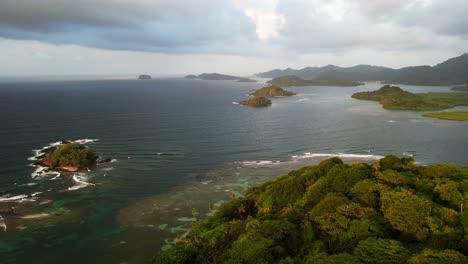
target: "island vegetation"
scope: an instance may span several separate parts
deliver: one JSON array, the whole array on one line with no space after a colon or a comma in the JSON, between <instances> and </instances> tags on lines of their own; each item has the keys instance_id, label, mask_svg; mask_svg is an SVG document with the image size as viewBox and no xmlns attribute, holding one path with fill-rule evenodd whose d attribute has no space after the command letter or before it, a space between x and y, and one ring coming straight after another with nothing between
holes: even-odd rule
<instances>
[{"instance_id":1,"label":"island vegetation","mask_svg":"<svg viewBox=\"0 0 468 264\"><path fill-rule=\"evenodd\" d=\"M466 111L454 111L452 112L440 112L426 113L422 114L422 116L427 117L441 119L459 121L468 121L468 112Z\"/></svg>"},{"instance_id":2,"label":"island vegetation","mask_svg":"<svg viewBox=\"0 0 468 264\"><path fill-rule=\"evenodd\" d=\"M264 97L254 96L247 100L239 103L241 105L255 107L264 107L269 106L272 104L270 99Z\"/></svg>"},{"instance_id":3,"label":"island vegetation","mask_svg":"<svg viewBox=\"0 0 468 264\"><path fill-rule=\"evenodd\" d=\"M187 79L194 79L213 80L236 80L239 82L255 82L257 81L249 78L236 76L222 74L216 73L203 73L199 75L188 75L184 77Z\"/></svg>"},{"instance_id":4,"label":"island vegetation","mask_svg":"<svg viewBox=\"0 0 468 264\"><path fill-rule=\"evenodd\" d=\"M436 164L428 166L416 166L412 157L399 158L395 156L388 156L370 165L365 163L345 164L337 157L322 161L319 165L304 167L257 187L248 189L243 197L237 197L221 206L212 217L194 223L191 231L177 239L175 245L167 251L158 253L151 263L279 263L283 264L316 263L410 263L414 264L431 263L446 263L457 264L468 263L468 237L468 213L467 207L468 168L459 169L453 164Z\"/></svg>"},{"instance_id":5,"label":"island vegetation","mask_svg":"<svg viewBox=\"0 0 468 264\"><path fill-rule=\"evenodd\" d=\"M338 78L332 77L322 77L311 80L306 80L296 76L292 75L290 76L286 76L278 77L268 81L268 83L277 85L282 86L350 86L348 87L363 85L363 83L347 79Z\"/></svg>"},{"instance_id":6,"label":"island vegetation","mask_svg":"<svg viewBox=\"0 0 468 264\"><path fill-rule=\"evenodd\" d=\"M452 90L459 91L468 91L468 84L467 84L463 86L458 86L452 87L451 91Z\"/></svg>"},{"instance_id":7,"label":"island vegetation","mask_svg":"<svg viewBox=\"0 0 468 264\"><path fill-rule=\"evenodd\" d=\"M375 91L354 93L351 98L366 100L370 100L380 102L385 109L400 110L438 110L450 108L457 106L468 106L468 94L464 93L426 93L414 94L403 90L399 87L387 85Z\"/></svg>"},{"instance_id":8,"label":"island vegetation","mask_svg":"<svg viewBox=\"0 0 468 264\"><path fill-rule=\"evenodd\" d=\"M145 80L152 79L152 77L150 75L142 74L143 75L139 75L138 79L141 80Z\"/></svg>"},{"instance_id":9,"label":"island vegetation","mask_svg":"<svg viewBox=\"0 0 468 264\"><path fill-rule=\"evenodd\" d=\"M289 91L287 91L283 89L279 86L274 84L271 84L271 85L264 87L255 91L256 92L254 92L250 94L254 96L273 97L283 97L296 95L296 93Z\"/></svg>"},{"instance_id":10,"label":"island vegetation","mask_svg":"<svg viewBox=\"0 0 468 264\"><path fill-rule=\"evenodd\" d=\"M50 169L57 170L76 171L91 167L95 165L98 158L94 150L86 146L76 143L67 143L57 147L53 147L44 157L40 163Z\"/></svg>"}]
</instances>

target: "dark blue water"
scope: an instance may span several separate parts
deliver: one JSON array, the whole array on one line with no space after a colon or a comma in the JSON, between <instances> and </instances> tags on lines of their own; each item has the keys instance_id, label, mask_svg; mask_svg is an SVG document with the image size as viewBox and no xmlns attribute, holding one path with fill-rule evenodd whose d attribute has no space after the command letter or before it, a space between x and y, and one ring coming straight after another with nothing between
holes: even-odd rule
<instances>
[{"instance_id":1,"label":"dark blue water","mask_svg":"<svg viewBox=\"0 0 468 264\"><path fill-rule=\"evenodd\" d=\"M351 99L351 93L379 88L378 83L353 88L325 87L290 88L300 96L274 99L271 107L257 109L239 106L232 103L247 99L246 95L252 89L261 87L262 83L241 83L226 81L208 81L177 79L157 79L148 81L128 80L63 82L0 83L0 196L4 198L41 192L31 201L0 202L0 209L15 205L22 215L48 212L54 216L27 220L6 213L7 232L0 231L0 252L5 262L20 262L31 260L42 262L99 263L105 260L109 262L141 262L159 249L166 237L122 224L120 210L146 197L163 197L184 184L219 170L225 172L239 161L265 161L287 162L320 154L341 154L365 158L388 154L412 155L419 163L452 162L460 166L468 166L468 123L424 118L416 111L390 111L382 109L378 103ZM58 179L32 179L28 158L33 155L32 151L62 139L85 139L100 139L91 145L102 156L118 160L90 173L90 185L86 188L67 190L75 184L70 175L63 175ZM404 89L414 92L449 91L448 87L425 87L405 86ZM245 173L253 175L258 166ZM267 172L274 175L274 168ZM131 212L138 215L138 209Z\"/></svg>"}]
</instances>

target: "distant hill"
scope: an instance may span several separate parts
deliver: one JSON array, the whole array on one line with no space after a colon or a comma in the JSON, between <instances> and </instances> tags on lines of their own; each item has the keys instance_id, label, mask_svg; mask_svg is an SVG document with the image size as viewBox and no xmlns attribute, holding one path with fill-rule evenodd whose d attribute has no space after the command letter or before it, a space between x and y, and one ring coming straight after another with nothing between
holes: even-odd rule
<instances>
[{"instance_id":1,"label":"distant hill","mask_svg":"<svg viewBox=\"0 0 468 264\"><path fill-rule=\"evenodd\" d=\"M256 82L255 80L243 77L234 76L230 75L226 75L217 73L203 73L199 75L188 75L184 77L187 79L194 79L213 80L236 80L239 82Z\"/></svg>"},{"instance_id":2,"label":"distant hill","mask_svg":"<svg viewBox=\"0 0 468 264\"><path fill-rule=\"evenodd\" d=\"M275 78L267 82L279 86L355 86L362 85L362 83L353 80L336 77L330 76L332 77L325 76L319 77L313 80L306 80L296 76L292 75L287 75L289 76L284 76Z\"/></svg>"},{"instance_id":3,"label":"distant hill","mask_svg":"<svg viewBox=\"0 0 468 264\"><path fill-rule=\"evenodd\" d=\"M346 79L357 81L380 81L384 83L406 84L419 85L456 85L468 83L468 52L460 56L450 59L434 66L421 66L407 67L399 69L392 69L383 67L367 65L359 65L347 68L330 65L322 67L308 67L298 70L288 68L284 70L274 70L257 74L257 76L265 78L274 78L294 75L307 80L311 80L324 77Z\"/></svg>"},{"instance_id":4,"label":"distant hill","mask_svg":"<svg viewBox=\"0 0 468 264\"><path fill-rule=\"evenodd\" d=\"M324 75L328 75L331 73L358 73L358 74L379 72L390 68L367 65L359 65L347 68L332 65L328 65L323 67L308 67L301 69L297 70L289 68L283 70L277 69L263 73L255 74L259 77L266 78L275 78L285 76L296 76L307 80L311 80L319 77Z\"/></svg>"}]
</instances>

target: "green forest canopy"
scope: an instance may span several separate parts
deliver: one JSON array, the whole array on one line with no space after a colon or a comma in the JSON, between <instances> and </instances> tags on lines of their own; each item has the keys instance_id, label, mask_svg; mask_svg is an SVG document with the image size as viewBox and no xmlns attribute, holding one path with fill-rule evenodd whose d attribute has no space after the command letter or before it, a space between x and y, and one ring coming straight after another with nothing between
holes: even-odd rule
<instances>
[{"instance_id":1,"label":"green forest canopy","mask_svg":"<svg viewBox=\"0 0 468 264\"><path fill-rule=\"evenodd\" d=\"M450 108L457 106L468 106L468 93L426 93L414 94L403 90L399 87L386 85L375 91L353 93L352 98L356 99L377 101L382 104L383 108L395 110L438 110Z\"/></svg>"},{"instance_id":2,"label":"green forest canopy","mask_svg":"<svg viewBox=\"0 0 468 264\"><path fill-rule=\"evenodd\" d=\"M96 161L96 155L94 150L82 145L75 143L68 143L58 147L53 151L47 154L42 162L51 168L60 167L68 167L85 168L94 165Z\"/></svg>"},{"instance_id":3,"label":"green forest canopy","mask_svg":"<svg viewBox=\"0 0 468 264\"><path fill-rule=\"evenodd\" d=\"M409 157L401 158L388 156L371 165L360 163L345 164L338 157L322 161L319 165L304 167L257 187L249 188L243 197L238 197L222 205L213 216L195 223L192 230L168 251L158 253L151 263L274 263L290 264L299 263L444 263L468 263L468 214L466 210L460 216L460 208L467 200L468 168L457 169L454 164L436 164L428 166L416 166L413 159Z\"/></svg>"}]
</instances>

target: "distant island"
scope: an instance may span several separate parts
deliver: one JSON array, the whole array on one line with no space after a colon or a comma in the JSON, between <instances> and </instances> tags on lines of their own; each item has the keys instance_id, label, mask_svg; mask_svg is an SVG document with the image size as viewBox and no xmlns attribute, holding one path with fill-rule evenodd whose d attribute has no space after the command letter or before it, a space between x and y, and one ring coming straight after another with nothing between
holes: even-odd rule
<instances>
[{"instance_id":1,"label":"distant island","mask_svg":"<svg viewBox=\"0 0 468 264\"><path fill-rule=\"evenodd\" d=\"M39 161L40 165L44 166L52 170L60 170L73 172L85 169L91 167L95 165L98 158L93 149L77 143L70 143L66 142L58 147L51 147L45 151L43 159Z\"/></svg>"},{"instance_id":2,"label":"distant island","mask_svg":"<svg viewBox=\"0 0 468 264\"><path fill-rule=\"evenodd\" d=\"M149 75L144 74L140 75L138 77L139 80L146 80L151 79L153 78Z\"/></svg>"},{"instance_id":3,"label":"distant island","mask_svg":"<svg viewBox=\"0 0 468 264\"><path fill-rule=\"evenodd\" d=\"M283 70L279 69L272 70L267 72L257 73L256 76L264 78L274 78L286 76L295 76L307 80L311 80L321 78L331 78L344 79L358 81L370 81L374 82L378 81L387 84L433 85L454 85L468 83L468 52L460 56L450 59L434 66L426 66L428 65L408 67L397 69L393 69L384 67L368 65L359 65L351 67L341 67L333 65L329 65L322 67L308 67L301 69L294 69L288 68Z\"/></svg>"},{"instance_id":4,"label":"distant island","mask_svg":"<svg viewBox=\"0 0 468 264\"><path fill-rule=\"evenodd\" d=\"M204 74L196 75L188 75L184 77L187 79L194 79L213 80L236 80L239 82L255 82L257 81L249 78L236 76L220 74L218 73L202 73Z\"/></svg>"},{"instance_id":5,"label":"distant island","mask_svg":"<svg viewBox=\"0 0 468 264\"><path fill-rule=\"evenodd\" d=\"M453 164L437 164L418 167L412 157L387 156L371 165L358 162L347 164L337 157L325 160L314 166L309 166L291 171L286 175L246 190L244 195L223 204L207 219L193 222L191 231L175 239L176 243L166 251L160 252L150 261L155 264L190 263L265 263L297 264L302 263L344 263L348 264L369 263L380 263L389 264L408 263L412 264L441 263L459 264L468 263L468 251L466 233L468 226L468 215L466 211L460 212L460 208L466 207L466 179L468 172L466 168L459 169Z\"/></svg>"},{"instance_id":6,"label":"distant island","mask_svg":"<svg viewBox=\"0 0 468 264\"><path fill-rule=\"evenodd\" d=\"M440 112L426 113L422 114L422 116L427 117L441 119L459 121L468 121L468 112L464 111L454 111L452 112Z\"/></svg>"},{"instance_id":7,"label":"distant island","mask_svg":"<svg viewBox=\"0 0 468 264\"><path fill-rule=\"evenodd\" d=\"M288 91L287 91L283 89L277 85L273 84L270 85L257 90L249 95L264 97L280 97L291 96L296 95L296 93Z\"/></svg>"},{"instance_id":8,"label":"distant island","mask_svg":"<svg viewBox=\"0 0 468 264\"><path fill-rule=\"evenodd\" d=\"M426 93L414 94L403 90L399 87L387 85L376 91L354 93L351 97L357 99L364 100L368 100L380 102L385 109L398 110L440 110L450 108L457 106L468 106L468 93Z\"/></svg>"},{"instance_id":9,"label":"distant island","mask_svg":"<svg viewBox=\"0 0 468 264\"><path fill-rule=\"evenodd\" d=\"M348 87L363 85L363 83L351 80L345 79L336 78L328 77L322 77L312 80L306 80L299 77L293 75L285 76L275 78L267 82L273 84L280 86L350 86Z\"/></svg>"},{"instance_id":10,"label":"distant island","mask_svg":"<svg viewBox=\"0 0 468 264\"><path fill-rule=\"evenodd\" d=\"M458 86L452 87L451 91L452 90L459 91L468 91L468 84L467 84L463 86Z\"/></svg>"},{"instance_id":11,"label":"distant island","mask_svg":"<svg viewBox=\"0 0 468 264\"><path fill-rule=\"evenodd\" d=\"M257 82L256 80L244 77L240 77L238 80L238 82Z\"/></svg>"},{"instance_id":12,"label":"distant island","mask_svg":"<svg viewBox=\"0 0 468 264\"><path fill-rule=\"evenodd\" d=\"M259 97L255 96L245 101L240 102L239 104L241 105L253 107L266 107L272 105L271 100L268 100L270 99L263 97Z\"/></svg>"}]
</instances>

